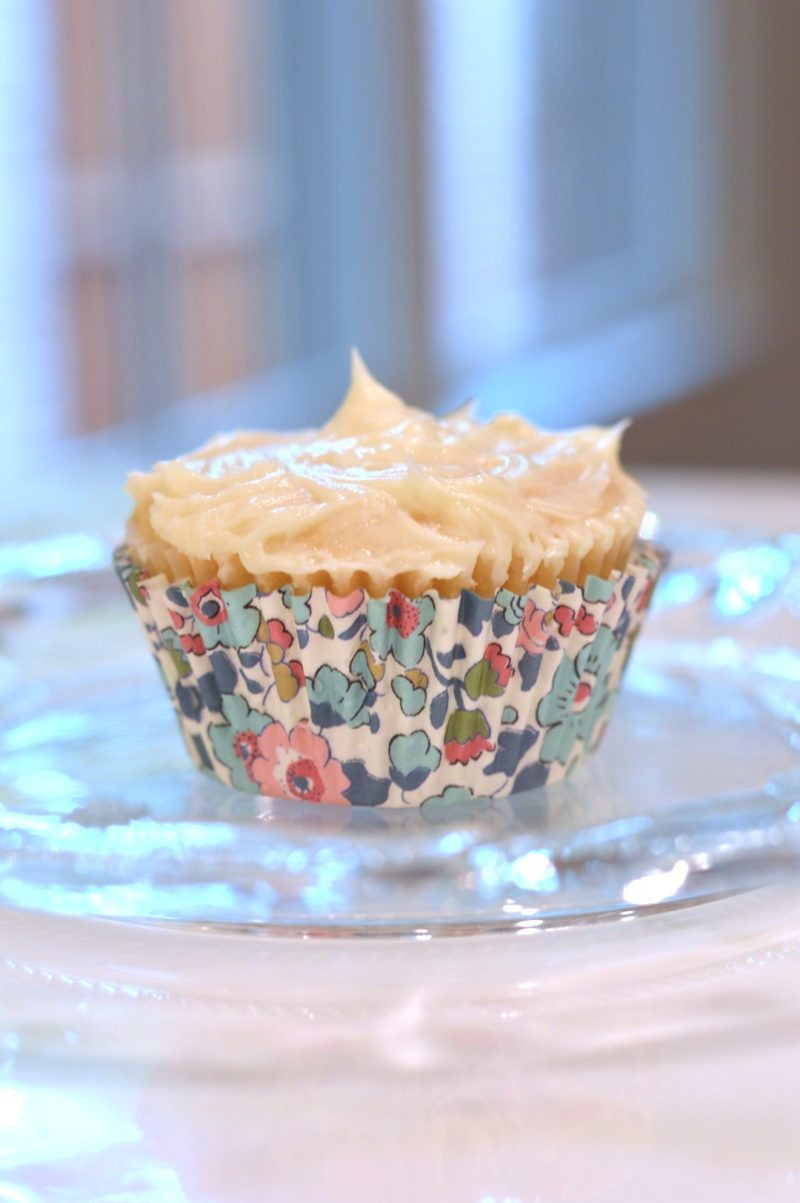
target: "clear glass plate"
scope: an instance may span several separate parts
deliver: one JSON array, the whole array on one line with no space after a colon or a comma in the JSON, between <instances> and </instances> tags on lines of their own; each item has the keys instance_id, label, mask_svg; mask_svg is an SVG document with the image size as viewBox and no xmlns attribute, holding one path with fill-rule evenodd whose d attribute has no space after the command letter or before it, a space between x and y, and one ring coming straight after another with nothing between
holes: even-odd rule
<instances>
[{"instance_id":1,"label":"clear glass plate","mask_svg":"<svg viewBox=\"0 0 800 1203\"><path fill-rule=\"evenodd\" d=\"M696 527L665 529L659 539L674 552L604 743L588 764L564 784L497 802L483 813L434 821L418 812L313 806L241 795L200 774L188 762L165 694L121 590L109 571L26 575L2 590L4 643L0 663L0 858L0 902L18 908L142 921L177 921L274 933L350 935L516 930L665 910L760 884L796 867L800 858L800 536L748 537Z\"/></svg>"}]
</instances>

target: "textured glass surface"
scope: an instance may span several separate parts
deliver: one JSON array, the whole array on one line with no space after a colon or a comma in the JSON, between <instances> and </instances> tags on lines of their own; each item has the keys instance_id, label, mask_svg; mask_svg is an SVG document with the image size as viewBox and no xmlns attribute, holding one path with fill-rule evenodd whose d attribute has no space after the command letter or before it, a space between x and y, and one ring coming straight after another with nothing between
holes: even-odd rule
<instances>
[{"instance_id":1,"label":"textured glass surface","mask_svg":"<svg viewBox=\"0 0 800 1203\"><path fill-rule=\"evenodd\" d=\"M766 540L691 527L662 531L660 538L674 552L604 742L588 765L563 784L498 802L477 814L409 812L307 805L242 795L197 772L187 760L168 701L122 592L108 573L33 571L3 593L5 639L0 667L0 858L0 902L23 909L336 934L514 929L624 915L686 904L759 883L797 866L800 855L800 535Z\"/></svg>"}]
</instances>

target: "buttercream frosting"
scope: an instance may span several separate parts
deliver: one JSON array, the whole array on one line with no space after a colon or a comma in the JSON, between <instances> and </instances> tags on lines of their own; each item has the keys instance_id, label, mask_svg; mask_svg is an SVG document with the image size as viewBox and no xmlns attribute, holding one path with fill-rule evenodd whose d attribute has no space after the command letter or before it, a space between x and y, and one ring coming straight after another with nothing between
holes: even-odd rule
<instances>
[{"instance_id":1,"label":"buttercream frosting","mask_svg":"<svg viewBox=\"0 0 800 1203\"><path fill-rule=\"evenodd\" d=\"M442 417L414 408L377 382L354 352L351 385L339 411L320 429L283 433L240 431L215 437L194 452L129 476L128 487L135 504L126 535L132 554L151 573L199 584L215 578L228 589L254 580L263 591L288 583L301 591L320 584L342 595L360 587L376 597L395 587L412 597L432 588L449 597L466 588L488 597L503 587L522 593L533 583L552 586L558 578L582 584L588 574L604 575L626 564L644 512L644 491L619 465L619 447L624 424L547 433L518 416L502 414L480 423L466 407Z\"/></svg>"}]
</instances>

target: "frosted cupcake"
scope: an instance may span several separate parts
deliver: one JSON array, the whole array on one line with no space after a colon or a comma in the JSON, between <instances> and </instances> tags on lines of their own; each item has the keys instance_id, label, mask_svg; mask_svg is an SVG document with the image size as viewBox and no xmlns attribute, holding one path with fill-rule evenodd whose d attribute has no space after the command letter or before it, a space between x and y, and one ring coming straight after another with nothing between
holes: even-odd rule
<instances>
[{"instance_id":1,"label":"frosted cupcake","mask_svg":"<svg viewBox=\"0 0 800 1203\"><path fill-rule=\"evenodd\" d=\"M642 490L619 466L620 426L549 434L512 415L478 423L466 409L441 419L408 406L375 381L355 355L351 387L340 410L322 429L285 434L242 432L217 437L192 454L131 475L128 486L135 504L116 563L161 668L193 761L238 789L317 802L374 806L463 806L556 780L570 770L599 740L661 564L657 552L636 542L645 502Z\"/></svg>"}]
</instances>

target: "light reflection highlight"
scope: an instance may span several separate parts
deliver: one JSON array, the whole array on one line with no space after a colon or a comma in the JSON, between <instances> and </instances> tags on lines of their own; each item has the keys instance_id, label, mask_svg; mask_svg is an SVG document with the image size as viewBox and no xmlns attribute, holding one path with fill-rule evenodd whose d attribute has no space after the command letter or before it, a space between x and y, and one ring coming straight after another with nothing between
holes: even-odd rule
<instances>
[{"instance_id":1,"label":"light reflection highlight","mask_svg":"<svg viewBox=\"0 0 800 1203\"><path fill-rule=\"evenodd\" d=\"M726 617L739 617L749 612L756 604L772 595L792 570L792 558L787 552L772 544L766 543L745 548L740 548L723 553L719 558L717 565L719 581L715 599L716 609Z\"/></svg>"},{"instance_id":2,"label":"light reflection highlight","mask_svg":"<svg viewBox=\"0 0 800 1203\"><path fill-rule=\"evenodd\" d=\"M513 860L509 872L509 878L512 883L521 889L547 893L557 890L559 884L557 871L548 853L543 850L533 850Z\"/></svg>"},{"instance_id":3,"label":"light reflection highlight","mask_svg":"<svg viewBox=\"0 0 800 1203\"><path fill-rule=\"evenodd\" d=\"M0 544L0 578L11 580L36 580L76 573L107 570L109 558L109 547L104 541L93 536L84 534L69 534L32 541L17 541Z\"/></svg>"},{"instance_id":4,"label":"light reflection highlight","mask_svg":"<svg viewBox=\"0 0 800 1203\"><path fill-rule=\"evenodd\" d=\"M22 795L35 801L47 804L50 811L70 812L77 801L84 799L88 794L88 789L85 784L60 771L46 768L34 768L18 774L12 779L12 786Z\"/></svg>"},{"instance_id":5,"label":"light reflection highlight","mask_svg":"<svg viewBox=\"0 0 800 1203\"><path fill-rule=\"evenodd\" d=\"M41 1197L28 1189L14 1184L0 1182L0 1203L41 1203Z\"/></svg>"},{"instance_id":6,"label":"light reflection highlight","mask_svg":"<svg viewBox=\"0 0 800 1203\"><path fill-rule=\"evenodd\" d=\"M0 1130L2 1137L0 1156L6 1169L17 1168L95 1153L114 1146L137 1143L142 1137L141 1129L135 1122L118 1115L107 1105L77 1097L73 1092L13 1084L0 1086Z\"/></svg>"},{"instance_id":7,"label":"light reflection highlight","mask_svg":"<svg viewBox=\"0 0 800 1203\"><path fill-rule=\"evenodd\" d=\"M658 904L675 896L685 884L689 873L689 863L685 860L679 860L668 870L655 870L632 880L623 888L623 896L626 902L636 906L644 906Z\"/></svg>"},{"instance_id":8,"label":"light reflection highlight","mask_svg":"<svg viewBox=\"0 0 800 1203\"><path fill-rule=\"evenodd\" d=\"M656 596L656 605L659 610L689 605L702 595L705 586L700 576L694 571L685 570L666 573L659 584Z\"/></svg>"}]
</instances>

